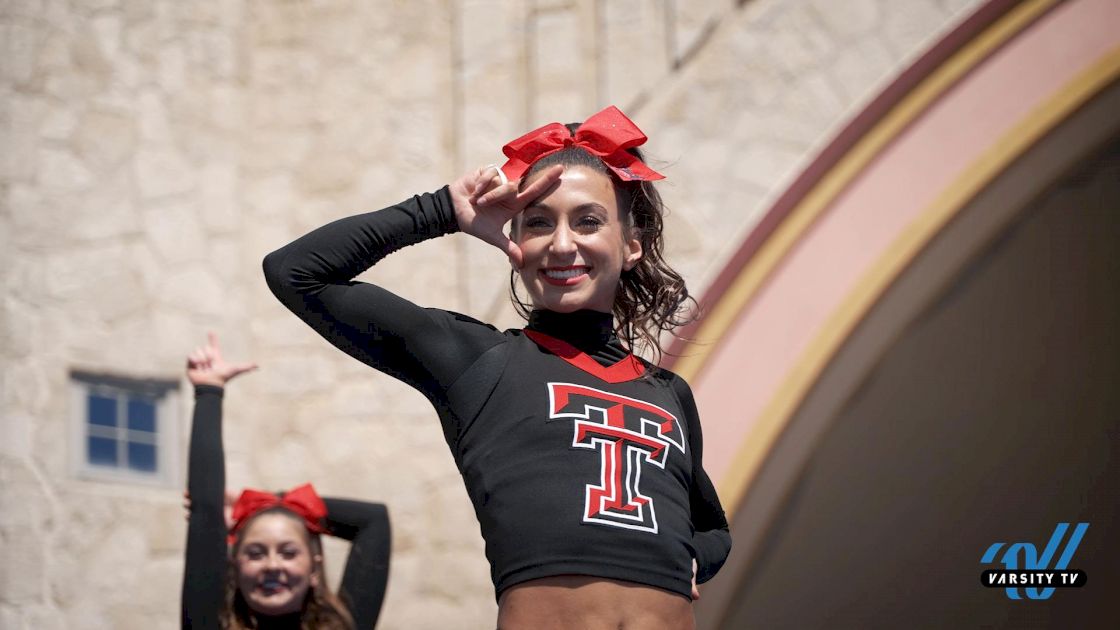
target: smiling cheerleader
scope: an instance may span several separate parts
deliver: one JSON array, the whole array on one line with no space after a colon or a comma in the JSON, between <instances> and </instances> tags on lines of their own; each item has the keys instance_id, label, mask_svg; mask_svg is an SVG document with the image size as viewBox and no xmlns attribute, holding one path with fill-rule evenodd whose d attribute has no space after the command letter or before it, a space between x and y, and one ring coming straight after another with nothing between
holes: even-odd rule
<instances>
[{"instance_id":1,"label":"smiling cheerleader","mask_svg":"<svg viewBox=\"0 0 1120 630\"><path fill-rule=\"evenodd\" d=\"M680 630L694 627L692 600L699 596L695 585L712 577L723 563L732 545L722 507L702 464L702 431L690 388L680 377L632 354L644 347L660 355L659 336L690 320L683 309L690 300L682 278L662 260L662 203L651 181L663 178L644 163L637 147L647 139L627 117L611 106L579 125L548 124L504 146L507 164L476 169L435 193L419 195L384 210L335 221L270 254L263 263L269 287L286 306L329 341L358 360L421 391L434 407L479 519L499 608L498 625L502 630L594 629ZM352 279L395 250L460 230L502 250L528 294L528 302L514 298L528 320L526 328L502 331L468 316L416 305L374 285Z\"/></svg>"},{"instance_id":2,"label":"smiling cheerleader","mask_svg":"<svg viewBox=\"0 0 1120 630\"><path fill-rule=\"evenodd\" d=\"M188 356L187 376L195 388L196 399L190 443L188 487L189 507L187 548L181 604L183 628L236 630L249 629L348 630L373 628L379 613L387 582L390 548L388 512L382 504L319 497L309 483L280 494L245 489L225 515L225 476L222 434L222 399L225 385L234 378L257 367L248 363L234 364L224 361L216 337L211 334L207 345ZM352 542L340 590L337 595L327 585L320 535L333 535Z\"/></svg>"}]
</instances>

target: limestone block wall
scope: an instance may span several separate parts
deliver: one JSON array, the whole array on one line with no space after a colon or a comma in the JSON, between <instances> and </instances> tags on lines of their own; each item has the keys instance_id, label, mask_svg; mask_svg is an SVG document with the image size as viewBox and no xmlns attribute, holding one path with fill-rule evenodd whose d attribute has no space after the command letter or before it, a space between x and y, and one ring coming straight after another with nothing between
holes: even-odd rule
<instances>
[{"instance_id":1,"label":"limestone block wall","mask_svg":"<svg viewBox=\"0 0 1120 630\"><path fill-rule=\"evenodd\" d=\"M179 379L184 356L211 329L219 332L229 356L256 359L263 369L231 386L226 402L228 483L279 489L310 479L325 493L385 501L394 520L394 558L381 628L489 627L496 609L476 522L431 410L420 395L331 349L275 302L260 279L259 262L266 252L331 219L376 208L445 184L462 170L498 160L501 143L544 122L578 120L611 102L625 108L651 136L650 150L669 179L663 190L671 208L669 253L698 293L760 212L819 144L930 38L950 27L977 0L858 0L841 4L820 0L471 0L390 2L263 0L193 3L170 0L8 0L0 6L0 257L5 291L0 319L0 629L176 628L185 528L180 504L191 395L182 382L172 429L180 438L175 478L161 486L91 481L74 472L69 371L76 369L142 378ZM490 248L457 235L400 252L365 276L419 303L462 311L506 327L518 323L504 296L509 266ZM327 559L337 582L346 546L331 544Z\"/></svg>"}]
</instances>

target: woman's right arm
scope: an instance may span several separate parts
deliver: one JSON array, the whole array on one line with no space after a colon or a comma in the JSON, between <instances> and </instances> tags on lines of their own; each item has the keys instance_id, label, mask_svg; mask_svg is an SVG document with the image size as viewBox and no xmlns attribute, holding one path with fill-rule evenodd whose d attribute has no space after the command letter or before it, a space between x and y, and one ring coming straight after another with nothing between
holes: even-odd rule
<instances>
[{"instance_id":1,"label":"woman's right arm","mask_svg":"<svg viewBox=\"0 0 1120 630\"><path fill-rule=\"evenodd\" d=\"M221 433L223 389L219 386L199 384L195 386L195 404L190 438L188 484L191 505L189 513L184 575L181 600L183 628L215 629L219 627L219 614L224 604L224 589L227 565L226 528L223 513L224 485L224 462Z\"/></svg>"},{"instance_id":2,"label":"woman's right arm","mask_svg":"<svg viewBox=\"0 0 1120 630\"><path fill-rule=\"evenodd\" d=\"M494 328L465 316L436 309L422 308L377 286L352 279L386 256L406 246L460 230L498 246L515 260L520 254L502 233L504 223L559 178L559 169L517 191L515 182L492 188L487 169L465 175L435 193L419 195L383 210L340 219L317 229L266 256L263 266L268 286L285 306L338 348L370 366L408 383L436 401L478 357L503 339ZM449 273L453 273L454 261L445 262Z\"/></svg>"},{"instance_id":3,"label":"woman's right arm","mask_svg":"<svg viewBox=\"0 0 1120 630\"><path fill-rule=\"evenodd\" d=\"M335 346L364 363L401 380L433 398L452 384L476 357L498 341L493 328L446 311L422 308L380 287L351 279L389 254L404 247L458 230L447 187L432 194L424 194L379 211L341 219L321 227L268 255L264 260L264 272L269 288L284 305Z\"/></svg>"},{"instance_id":4,"label":"woman's right arm","mask_svg":"<svg viewBox=\"0 0 1120 630\"><path fill-rule=\"evenodd\" d=\"M227 363L222 356L215 334L208 335L208 345L197 349L188 357L187 377L195 388L195 405L192 420L188 460L188 493L190 504L183 584L181 598L181 622L183 628L200 629L219 629L219 616L224 605L227 568L227 529L224 513L225 472L222 433L222 403L225 385L232 379L257 367L255 363Z\"/></svg>"}]
</instances>

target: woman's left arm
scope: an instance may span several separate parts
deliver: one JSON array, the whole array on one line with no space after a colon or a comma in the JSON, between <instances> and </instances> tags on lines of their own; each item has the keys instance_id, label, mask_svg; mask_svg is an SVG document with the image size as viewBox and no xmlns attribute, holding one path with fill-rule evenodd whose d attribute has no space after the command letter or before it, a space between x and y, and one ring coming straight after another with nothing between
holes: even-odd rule
<instances>
[{"instance_id":1,"label":"woman's left arm","mask_svg":"<svg viewBox=\"0 0 1120 630\"><path fill-rule=\"evenodd\" d=\"M330 534L350 541L351 546L339 591L349 608L358 630L374 628L378 618L387 585L391 544L391 532L387 509L383 504L336 498L323 498L328 510L326 525Z\"/></svg>"},{"instance_id":2,"label":"woman's left arm","mask_svg":"<svg viewBox=\"0 0 1120 630\"><path fill-rule=\"evenodd\" d=\"M690 493L690 504L694 528L693 544L697 561L696 580L698 584L703 583L712 578L723 565L731 549L731 539L727 521L714 487L704 470L699 466L694 472L693 483Z\"/></svg>"},{"instance_id":3,"label":"woman's left arm","mask_svg":"<svg viewBox=\"0 0 1120 630\"><path fill-rule=\"evenodd\" d=\"M680 402L687 428L693 463L692 482L690 489L690 508L694 532L692 541L696 564L695 583L703 583L712 578L723 565L731 549L731 539L727 520L714 486L702 466L703 443L701 427L693 395L688 385L678 377L673 380L673 388Z\"/></svg>"}]
</instances>

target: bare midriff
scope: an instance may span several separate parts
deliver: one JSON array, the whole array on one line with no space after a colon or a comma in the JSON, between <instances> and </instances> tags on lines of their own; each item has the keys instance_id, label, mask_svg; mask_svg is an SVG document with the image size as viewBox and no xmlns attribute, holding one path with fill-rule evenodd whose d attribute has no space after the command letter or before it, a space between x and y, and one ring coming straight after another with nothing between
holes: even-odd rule
<instances>
[{"instance_id":1,"label":"bare midriff","mask_svg":"<svg viewBox=\"0 0 1120 630\"><path fill-rule=\"evenodd\" d=\"M695 630L691 601L683 596L659 588L626 581L575 575L563 575L532 580L508 588L499 598L498 630L568 630L574 628L590 630Z\"/></svg>"}]
</instances>

